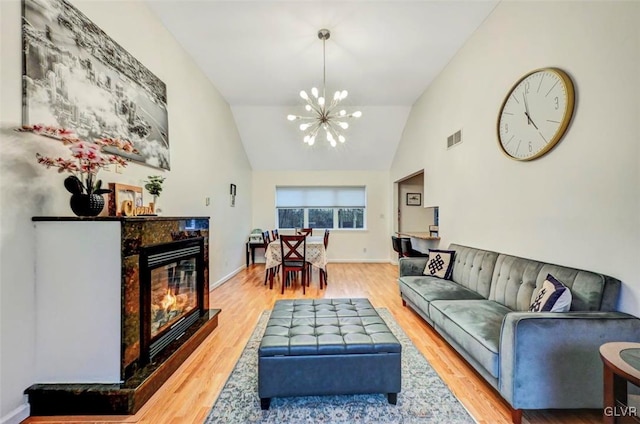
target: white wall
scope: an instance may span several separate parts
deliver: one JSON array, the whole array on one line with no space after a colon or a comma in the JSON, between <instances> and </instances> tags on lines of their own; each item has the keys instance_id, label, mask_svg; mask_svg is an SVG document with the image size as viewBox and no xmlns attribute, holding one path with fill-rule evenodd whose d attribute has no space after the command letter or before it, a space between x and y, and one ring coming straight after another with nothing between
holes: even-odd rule
<instances>
[{"instance_id":1,"label":"white wall","mask_svg":"<svg viewBox=\"0 0 640 424\"><path fill-rule=\"evenodd\" d=\"M390 172L391 183L417 168L425 168L425 203L440 206L441 247L453 242L605 273L623 280L620 305L621 310L640 315L640 77L640 3L636 2L502 2L469 40L413 107ZM572 76L577 91L575 116L566 136L549 154L535 161L522 163L507 158L498 147L496 133L497 114L504 96L521 76L534 69L547 66L561 67ZM464 127L464 143L446 151L446 135Z\"/></svg>"},{"instance_id":2,"label":"white wall","mask_svg":"<svg viewBox=\"0 0 640 424\"><path fill-rule=\"evenodd\" d=\"M167 89L171 151L171 172L166 172L132 163L120 174L101 171L101 177L107 182L120 182L141 186L147 176L161 173L167 178L160 201L166 216L211 216L210 281L213 285L244 266L244 243L251 226L251 168L241 143L229 106L142 1L76 1L72 3L124 48L166 83ZM15 133L12 129L21 124L21 63L20 0L1 0L0 5L0 123L0 205L1 253L0 288L1 349L0 368L0 421L18 417L25 413L22 391L34 382L34 235L31 217L38 215L72 215L68 205L69 195L61 184L65 176L36 164L35 152L49 153L67 151L46 138ZM229 207L229 183L237 184L236 208ZM211 206L205 206L205 197L211 197ZM145 192L145 203L151 199Z\"/></svg>"},{"instance_id":3,"label":"white wall","mask_svg":"<svg viewBox=\"0 0 640 424\"><path fill-rule=\"evenodd\" d=\"M327 254L330 262L388 262L391 242L388 216L390 209L391 192L388 187L389 172L343 171L314 171L306 172L284 171L253 171L253 227L268 230L276 228L275 191L276 186L289 185L347 186L360 185L366 186L367 196L366 230L332 230ZM256 262L265 260L261 255L262 250L256 252Z\"/></svg>"}]
</instances>

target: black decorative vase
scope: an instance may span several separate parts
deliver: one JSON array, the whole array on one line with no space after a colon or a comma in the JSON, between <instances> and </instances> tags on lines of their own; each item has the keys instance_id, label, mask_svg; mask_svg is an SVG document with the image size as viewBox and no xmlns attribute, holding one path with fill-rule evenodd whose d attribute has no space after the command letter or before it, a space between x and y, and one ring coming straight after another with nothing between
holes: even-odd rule
<instances>
[{"instance_id":1,"label":"black decorative vase","mask_svg":"<svg viewBox=\"0 0 640 424\"><path fill-rule=\"evenodd\" d=\"M72 194L70 201L70 206L73 212L78 216L95 216L99 215L104 207L105 203L103 196L96 194Z\"/></svg>"}]
</instances>

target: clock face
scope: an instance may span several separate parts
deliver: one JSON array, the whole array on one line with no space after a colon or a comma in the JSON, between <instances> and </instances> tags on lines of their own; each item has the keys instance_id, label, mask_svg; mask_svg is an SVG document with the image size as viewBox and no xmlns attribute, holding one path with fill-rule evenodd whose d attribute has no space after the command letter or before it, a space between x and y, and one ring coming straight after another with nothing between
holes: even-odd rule
<instances>
[{"instance_id":1,"label":"clock face","mask_svg":"<svg viewBox=\"0 0 640 424\"><path fill-rule=\"evenodd\" d=\"M572 118L574 106L574 90L572 81L566 73L558 69L552 68L545 68L531 72L520 79L514 86L504 100L498 119L498 137L500 146L506 155L513 159L526 161L540 157L553 148L563 136Z\"/></svg>"}]
</instances>

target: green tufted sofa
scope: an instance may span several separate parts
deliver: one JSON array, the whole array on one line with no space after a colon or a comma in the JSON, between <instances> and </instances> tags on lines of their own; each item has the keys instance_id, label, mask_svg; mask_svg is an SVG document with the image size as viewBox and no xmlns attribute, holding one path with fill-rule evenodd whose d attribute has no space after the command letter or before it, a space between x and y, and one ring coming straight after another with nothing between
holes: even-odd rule
<instances>
[{"instance_id":1,"label":"green tufted sofa","mask_svg":"<svg viewBox=\"0 0 640 424\"><path fill-rule=\"evenodd\" d=\"M605 275L451 243L449 249L456 251L451 281L423 275L427 257L400 258L398 282L403 305L408 305L422 317L490 383L513 408L512 418L515 423L520 422L523 409L540 409L603 408L602 364L599 355L599 346L610 341L640 341L640 319L628 314L615 311L621 285L620 281ZM551 274L570 288L573 297L570 311L565 313L529 312L528 308L547 275Z\"/></svg>"}]
</instances>

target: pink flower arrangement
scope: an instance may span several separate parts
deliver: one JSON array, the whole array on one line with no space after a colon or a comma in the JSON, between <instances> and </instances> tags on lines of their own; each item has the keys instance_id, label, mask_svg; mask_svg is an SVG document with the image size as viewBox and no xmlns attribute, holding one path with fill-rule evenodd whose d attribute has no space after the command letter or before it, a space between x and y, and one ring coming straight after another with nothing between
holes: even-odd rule
<instances>
[{"instance_id":1,"label":"pink flower arrangement","mask_svg":"<svg viewBox=\"0 0 640 424\"><path fill-rule=\"evenodd\" d=\"M71 130L48 126L35 125L31 126L24 126L17 131L29 132L50 137L59 140L64 144L69 146L71 153L71 158L67 159L60 157L54 158L36 154L37 162L48 168L58 168L58 173L67 172L73 174L65 180L65 186L72 194L100 194L109 193L110 189L101 189L102 181L97 179L97 174L100 169L109 167L111 165L127 166L128 161L120 156L104 153L103 148L107 146L111 146L128 153L138 153L130 141L110 138L97 139L92 142L83 141L75 136Z\"/></svg>"}]
</instances>

